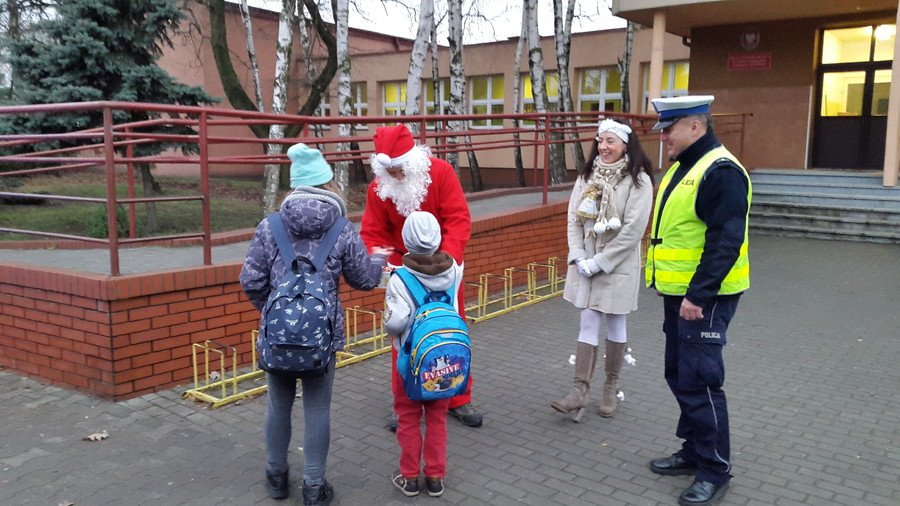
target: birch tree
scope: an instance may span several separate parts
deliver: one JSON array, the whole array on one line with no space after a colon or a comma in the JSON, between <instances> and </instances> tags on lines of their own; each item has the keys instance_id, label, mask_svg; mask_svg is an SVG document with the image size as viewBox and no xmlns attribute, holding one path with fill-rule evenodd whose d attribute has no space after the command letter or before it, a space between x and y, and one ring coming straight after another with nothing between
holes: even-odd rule
<instances>
[{"instance_id":1,"label":"birch tree","mask_svg":"<svg viewBox=\"0 0 900 506\"><path fill-rule=\"evenodd\" d=\"M312 54L312 42L307 27L306 10L304 4L298 5L298 28L300 45L303 52L305 72L305 90L301 84L298 95L302 96L306 90L312 90L316 79L315 72L316 71ZM312 125L313 131L315 137L322 137L322 129L320 124L317 123ZM323 149L320 144L319 149ZM337 52L337 44L335 47Z\"/></svg>"},{"instance_id":2,"label":"birch tree","mask_svg":"<svg viewBox=\"0 0 900 506\"><path fill-rule=\"evenodd\" d=\"M523 9L522 24L515 52L514 65L513 96L519 98L522 78L519 70L521 67L521 56L525 45L526 31L526 17ZM516 177L516 184L521 187L526 186L524 167L520 142L520 135L518 130L521 126L521 122L518 118L514 118L513 123L514 131L513 135L515 144L514 151L514 158ZM513 114L517 114L521 112L520 107L521 102L517 98L513 103Z\"/></svg>"},{"instance_id":3,"label":"birch tree","mask_svg":"<svg viewBox=\"0 0 900 506\"><path fill-rule=\"evenodd\" d=\"M456 116L465 114L465 79L463 66L462 31L462 0L449 0L448 10L449 14L448 41L450 72L450 102L449 107L451 115ZM458 152L449 152L446 159L454 168L458 176L460 172ZM463 122L458 120L448 121L448 131L457 132L463 130ZM458 136L447 137L448 145L458 145Z\"/></svg>"},{"instance_id":4,"label":"birch tree","mask_svg":"<svg viewBox=\"0 0 900 506\"><path fill-rule=\"evenodd\" d=\"M252 23L247 2L247 0L241 0L240 5L241 16L244 25L247 51L251 69L251 76L253 81L255 97L257 108L260 112L264 112L265 108L262 93L259 72L259 68L253 36Z\"/></svg>"},{"instance_id":5,"label":"birch tree","mask_svg":"<svg viewBox=\"0 0 900 506\"><path fill-rule=\"evenodd\" d=\"M422 91L422 76L424 69L424 64L429 47L429 43L434 19L434 5L433 0L421 0L417 33L411 52L407 78L407 92L406 115L418 115L420 111L419 107ZM410 128L414 133L418 133L418 122Z\"/></svg>"},{"instance_id":6,"label":"birch tree","mask_svg":"<svg viewBox=\"0 0 900 506\"><path fill-rule=\"evenodd\" d=\"M626 32L625 46L622 57L618 59L618 68L620 73L622 100L622 111L627 113L631 111L630 96L630 72L635 26L634 22L628 21L626 27Z\"/></svg>"},{"instance_id":7,"label":"birch tree","mask_svg":"<svg viewBox=\"0 0 900 506\"><path fill-rule=\"evenodd\" d=\"M431 19L430 36L431 67L432 81L432 91L434 99L434 110L435 114L444 115L443 93L441 91L439 60L437 34L437 17L433 14ZM435 131L440 131L442 123L439 121L434 121Z\"/></svg>"},{"instance_id":8,"label":"birch tree","mask_svg":"<svg viewBox=\"0 0 900 506\"><path fill-rule=\"evenodd\" d=\"M349 0L332 0L336 31L336 41L338 72L338 114L342 117L352 116L351 78L351 62L348 49L348 38L349 30L348 26ZM341 161L336 164L335 178L341 190L345 193L349 185L348 161ZM351 125L347 123L338 124L338 137L349 138L351 134ZM350 149L346 141L337 145L338 152L346 152Z\"/></svg>"},{"instance_id":9,"label":"birch tree","mask_svg":"<svg viewBox=\"0 0 900 506\"><path fill-rule=\"evenodd\" d=\"M571 50L571 32L576 0L568 0L565 12L563 12L563 0L553 0L555 42L556 56L559 80L559 111L564 112L570 112L574 111L569 72L569 62ZM573 160L576 167L582 167L585 162L581 144L578 140L578 132L574 130L567 135L572 140L571 147ZM572 121L578 121L574 117Z\"/></svg>"},{"instance_id":10,"label":"birch tree","mask_svg":"<svg viewBox=\"0 0 900 506\"><path fill-rule=\"evenodd\" d=\"M293 37L294 14L296 10L296 0L284 0L279 20L278 33L276 44L275 80L272 103L272 112L276 114L284 114L286 109L289 81L290 59ZM265 164L264 171L264 189L263 210L264 216L276 211L277 192L279 187L280 171L279 164ZM272 123L269 128L269 141L277 141L283 139L285 135L285 127L283 123ZM282 154L282 145L277 142L269 142L267 146L267 154L271 158Z\"/></svg>"},{"instance_id":11,"label":"birch tree","mask_svg":"<svg viewBox=\"0 0 900 506\"><path fill-rule=\"evenodd\" d=\"M541 43L538 33L537 0L524 0L524 14L527 18L526 31L529 50L529 65L531 77L532 92L536 113L547 113L547 95ZM550 162L549 173L551 185L565 182L566 172L565 162L559 149L552 149L552 145L558 145L555 143L548 147L550 151ZM553 142L549 137L546 141Z\"/></svg>"}]
</instances>

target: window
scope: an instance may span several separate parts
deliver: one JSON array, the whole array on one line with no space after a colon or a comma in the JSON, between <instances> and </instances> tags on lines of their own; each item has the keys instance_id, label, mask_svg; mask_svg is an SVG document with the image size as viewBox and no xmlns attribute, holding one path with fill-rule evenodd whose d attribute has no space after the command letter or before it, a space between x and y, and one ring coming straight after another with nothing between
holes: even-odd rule
<instances>
[{"instance_id":1,"label":"window","mask_svg":"<svg viewBox=\"0 0 900 506\"><path fill-rule=\"evenodd\" d=\"M407 94L406 81L398 81L394 82L387 82L382 85L383 92L382 109L382 115L387 116L399 116L404 114L406 104Z\"/></svg>"},{"instance_id":2,"label":"window","mask_svg":"<svg viewBox=\"0 0 900 506\"><path fill-rule=\"evenodd\" d=\"M360 117L368 115L367 86L367 82L357 82L355 83L351 83L352 114ZM368 124L358 124L354 126L357 129L368 129Z\"/></svg>"},{"instance_id":3,"label":"window","mask_svg":"<svg viewBox=\"0 0 900 506\"><path fill-rule=\"evenodd\" d=\"M558 72L546 72L545 79L547 94L547 109L551 112L559 112L559 77ZM532 87L531 75L524 75L522 81L522 101L522 112L527 113L532 113L536 112ZM535 121L523 121L523 125L534 125Z\"/></svg>"},{"instance_id":4,"label":"window","mask_svg":"<svg viewBox=\"0 0 900 506\"><path fill-rule=\"evenodd\" d=\"M581 71L579 82L579 112L594 112L605 111L622 112L621 76L618 68L614 66L599 68L588 68Z\"/></svg>"},{"instance_id":5,"label":"window","mask_svg":"<svg viewBox=\"0 0 900 506\"><path fill-rule=\"evenodd\" d=\"M688 95L689 62L669 62L664 63L661 90L661 98L675 97ZM649 63L642 64L643 82L643 108L644 112L654 112L649 100Z\"/></svg>"},{"instance_id":6,"label":"window","mask_svg":"<svg viewBox=\"0 0 900 506\"><path fill-rule=\"evenodd\" d=\"M438 95L439 101L435 102L435 92L433 80L428 79L423 81L424 93L425 98L424 109L426 115L450 115L450 91L449 78L443 78L438 81ZM431 121L426 124L427 129L435 129L435 122Z\"/></svg>"},{"instance_id":7,"label":"window","mask_svg":"<svg viewBox=\"0 0 900 506\"><path fill-rule=\"evenodd\" d=\"M327 117L331 117L331 111L330 92L327 90L322 94L320 102L314 113L314 116ZM331 128L331 124L323 124L318 127L326 130Z\"/></svg>"},{"instance_id":8,"label":"window","mask_svg":"<svg viewBox=\"0 0 900 506\"><path fill-rule=\"evenodd\" d=\"M502 75L484 76L471 78L470 83L470 97L469 106L471 114L502 114L504 103L504 79ZM503 123L503 119L498 118L494 119L484 119L471 121L472 128L483 127L502 127Z\"/></svg>"}]
</instances>

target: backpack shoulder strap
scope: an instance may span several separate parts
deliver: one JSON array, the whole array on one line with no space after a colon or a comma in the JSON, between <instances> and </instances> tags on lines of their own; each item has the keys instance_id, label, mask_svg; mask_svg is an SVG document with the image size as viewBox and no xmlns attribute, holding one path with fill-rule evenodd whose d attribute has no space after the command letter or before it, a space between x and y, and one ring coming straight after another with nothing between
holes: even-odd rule
<instances>
[{"instance_id":1,"label":"backpack shoulder strap","mask_svg":"<svg viewBox=\"0 0 900 506\"><path fill-rule=\"evenodd\" d=\"M321 270L337 241L347 222L346 218L339 216L322 239L316 251L315 257L312 259L313 265L317 271Z\"/></svg>"},{"instance_id":2,"label":"backpack shoulder strap","mask_svg":"<svg viewBox=\"0 0 900 506\"><path fill-rule=\"evenodd\" d=\"M415 304L417 309L426 302L428 293L423 284L411 273L404 266L391 271L400 278L410 295Z\"/></svg>"},{"instance_id":3,"label":"backpack shoulder strap","mask_svg":"<svg viewBox=\"0 0 900 506\"><path fill-rule=\"evenodd\" d=\"M290 269L293 262L296 258L296 254L290 241L288 235L287 230L279 212L274 212L267 217L271 231L276 241L277 246L283 261L287 268Z\"/></svg>"}]
</instances>

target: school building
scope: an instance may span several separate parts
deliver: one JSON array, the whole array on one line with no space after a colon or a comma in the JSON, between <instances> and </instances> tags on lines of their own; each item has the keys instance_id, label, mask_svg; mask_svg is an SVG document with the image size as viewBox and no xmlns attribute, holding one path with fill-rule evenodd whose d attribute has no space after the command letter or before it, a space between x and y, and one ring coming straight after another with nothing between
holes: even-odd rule
<instances>
[{"instance_id":1,"label":"school building","mask_svg":"<svg viewBox=\"0 0 900 506\"><path fill-rule=\"evenodd\" d=\"M880 170L885 187L897 185L900 139L900 83L891 79L900 51L897 41L898 0L612 0L613 14L650 28L657 38L679 36L690 48L690 93L716 95L713 111L745 111L754 114L747 124L744 163L753 168ZM669 45L659 44L638 57L651 60L651 66L661 65L669 59Z\"/></svg>"},{"instance_id":2,"label":"school building","mask_svg":"<svg viewBox=\"0 0 900 506\"><path fill-rule=\"evenodd\" d=\"M363 30L350 29L349 44L354 115L363 116L400 116L405 110L407 78L412 40ZM513 113L515 101L519 102L519 112L533 111L527 48L522 56L519 69L514 68L517 37L497 42L465 45L464 62L466 78L466 112L472 114ZM572 34L569 74L575 111L623 111L623 93L617 62L625 49L625 32L624 28ZM176 47L161 58L161 65L182 82L203 87L214 96L224 96L208 39L198 34L192 38L182 37L176 41ZM630 113L650 112L650 56L653 32L650 28L637 30L634 36L629 85ZM661 67L660 96L677 96L689 93L690 50L678 35L664 34L662 40L666 55ZM266 103L270 103L273 86L275 41L277 35L278 13L251 8L255 44L259 59L261 84ZM431 76L430 53L425 64L420 112L427 114L447 113L449 106L449 51L445 44L439 48L439 100L435 100ZM229 48L239 78L251 97L253 88L246 50L244 28L237 5L226 4L225 15ZM487 184L502 185L498 178L512 178L513 156L510 149L479 152L478 159ZM550 110L558 110L559 82L553 37L542 37L542 44ZM308 92L302 50L297 44L292 53L293 82L299 84L290 90L288 112L295 111ZM213 166L215 174L261 175L261 166ZM336 78L317 113L324 116L334 115L337 110ZM470 128L488 130L511 126L511 120L496 119L470 122ZM211 24L206 7L193 6L191 16L199 27ZM217 155L239 155L246 145L211 146ZM320 43L313 48L317 66L322 67L325 55ZM645 147L655 159L658 143L649 141ZM357 126L357 135L365 136L373 127ZM522 79L517 97L513 92L516 74ZM237 135L250 135L245 128ZM326 126L323 135L333 135ZM221 107L231 107L223 100ZM443 112L436 104L443 102ZM570 159L569 170L575 173ZM462 166L468 163L462 156Z\"/></svg>"}]
</instances>

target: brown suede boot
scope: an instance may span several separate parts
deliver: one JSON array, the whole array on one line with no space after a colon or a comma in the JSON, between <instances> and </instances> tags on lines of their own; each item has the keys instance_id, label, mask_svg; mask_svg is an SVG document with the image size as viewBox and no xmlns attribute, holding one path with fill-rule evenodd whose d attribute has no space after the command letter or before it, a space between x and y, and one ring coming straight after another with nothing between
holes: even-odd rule
<instances>
[{"instance_id":1,"label":"brown suede boot","mask_svg":"<svg viewBox=\"0 0 900 506\"><path fill-rule=\"evenodd\" d=\"M578 341L576 351L575 376L573 389L570 392L564 399L551 403L551 407L555 410L562 413L570 413L575 410L577 412L572 416L574 421L579 422L588 401L588 395L590 388L590 382L596 365L597 357L597 347Z\"/></svg>"},{"instance_id":2,"label":"brown suede boot","mask_svg":"<svg viewBox=\"0 0 900 506\"><path fill-rule=\"evenodd\" d=\"M617 405L617 389L618 379L627 347L627 343L618 343L606 340L606 351L605 366L606 380L604 385L602 398L599 412L602 417L612 417L616 411Z\"/></svg>"}]
</instances>

